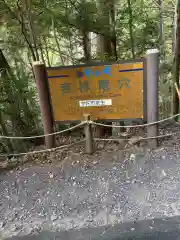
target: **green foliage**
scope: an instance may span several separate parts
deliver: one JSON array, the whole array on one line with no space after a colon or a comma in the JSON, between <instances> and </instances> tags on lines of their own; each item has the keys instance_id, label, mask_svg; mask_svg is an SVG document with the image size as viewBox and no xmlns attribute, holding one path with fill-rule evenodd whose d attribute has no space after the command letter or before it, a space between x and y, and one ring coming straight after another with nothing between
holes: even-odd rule
<instances>
[{"instance_id":1,"label":"green foliage","mask_svg":"<svg viewBox=\"0 0 180 240\"><path fill-rule=\"evenodd\" d=\"M0 85L0 108L2 113L0 124L0 135L6 130L6 134L13 135L30 135L42 131L38 102L34 78L32 72L31 64L33 60L41 60L47 65L51 65L55 66L60 65L83 63L87 60L87 47L89 43L85 39L85 34L90 32L94 33L94 39L101 37L100 43L92 41L90 55L92 61L108 60L112 61L132 58L133 54L137 58L144 57L147 49L154 48L165 49L166 55L166 59L162 58L161 70L160 89L163 97L169 98L169 94L165 92L161 85L172 83L171 75L172 55L172 47L168 44L172 42L172 32L171 25L173 17L173 12L171 12L167 19L165 12L172 8L172 1L168 0L164 0L164 7L163 11L164 23L164 34L165 42L161 42L161 37L159 32L160 16L160 10L156 0L131 0L129 6L127 0L63 0L59 1L53 0L49 1L41 0L22 0L18 1L8 0L0 0L0 21L1 25L0 34L0 46L9 66L9 70L1 62ZM11 143L2 142L0 146L1 150L7 149L12 150ZM101 46L101 51L98 51L97 45Z\"/></svg>"}]
</instances>

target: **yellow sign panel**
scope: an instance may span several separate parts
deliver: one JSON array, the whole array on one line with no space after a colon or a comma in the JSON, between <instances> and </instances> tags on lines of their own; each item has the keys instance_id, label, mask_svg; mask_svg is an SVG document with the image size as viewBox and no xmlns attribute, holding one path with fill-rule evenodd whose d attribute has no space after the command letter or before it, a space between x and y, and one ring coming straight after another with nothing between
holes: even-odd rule
<instances>
[{"instance_id":1,"label":"yellow sign panel","mask_svg":"<svg viewBox=\"0 0 180 240\"><path fill-rule=\"evenodd\" d=\"M130 62L106 65L102 65L88 66L84 65L52 68L48 68L47 72L50 92L53 112L55 121L72 121L83 120L83 114L91 114L93 120L107 120L130 119L140 119L144 118L143 96L144 80L144 61L137 61L135 62Z\"/></svg>"}]
</instances>

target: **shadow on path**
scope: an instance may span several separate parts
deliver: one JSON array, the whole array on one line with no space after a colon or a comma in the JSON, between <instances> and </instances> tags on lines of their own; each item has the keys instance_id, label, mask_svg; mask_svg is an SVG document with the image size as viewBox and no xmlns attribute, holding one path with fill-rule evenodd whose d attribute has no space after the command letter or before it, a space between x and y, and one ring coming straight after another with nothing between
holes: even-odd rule
<instances>
[{"instance_id":1,"label":"shadow on path","mask_svg":"<svg viewBox=\"0 0 180 240\"><path fill-rule=\"evenodd\" d=\"M77 230L72 230L53 233L47 232L43 232L38 235L31 236L15 237L5 239L7 240L64 240L93 240L111 240L126 239L130 240L137 239L141 240L162 239L164 240L169 239L180 239L180 216L177 217L149 220L140 221L114 225L114 226L110 225L96 228L84 228Z\"/></svg>"}]
</instances>

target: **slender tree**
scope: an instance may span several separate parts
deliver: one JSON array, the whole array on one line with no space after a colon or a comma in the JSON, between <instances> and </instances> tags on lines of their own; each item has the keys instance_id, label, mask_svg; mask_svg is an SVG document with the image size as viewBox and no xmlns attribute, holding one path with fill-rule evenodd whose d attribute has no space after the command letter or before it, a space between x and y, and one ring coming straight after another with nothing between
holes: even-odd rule
<instances>
[{"instance_id":1,"label":"slender tree","mask_svg":"<svg viewBox=\"0 0 180 240\"><path fill-rule=\"evenodd\" d=\"M179 83L180 65L180 0L178 0L177 7L177 19L176 36L176 44L174 60L174 66L173 73L174 83L176 83L179 89ZM175 89L176 88L172 88L174 89L173 94L173 113L175 114L179 113L179 100L178 95Z\"/></svg>"},{"instance_id":2,"label":"slender tree","mask_svg":"<svg viewBox=\"0 0 180 240\"><path fill-rule=\"evenodd\" d=\"M128 5L129 21L129 32L130 38L131 48L132 58L135 58L135 48L134 43L133 28L133 20L132 5L131 0L127 0Z\"/></svg>"}]
</instances>

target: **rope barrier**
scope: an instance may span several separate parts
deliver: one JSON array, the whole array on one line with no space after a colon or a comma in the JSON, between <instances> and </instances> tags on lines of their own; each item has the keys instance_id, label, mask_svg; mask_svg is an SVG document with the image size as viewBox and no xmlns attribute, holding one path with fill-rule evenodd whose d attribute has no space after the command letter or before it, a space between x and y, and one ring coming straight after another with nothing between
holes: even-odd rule
<instances>
[{"instance_id":1,"label":"rope barrier","mask_svg":"<svg viewBox=\"0 0 180 240\"><path fill-rule=\"evenodd\" d=\"M150 126L164 122L170 120L179 116L180 116L180 112L179 114L174 115L165 119L160 120L158 121L145 124L134 125L126 126L120 126L108 125L100 123L94 122L95 121L90 121L90 124L93 124L97 126L111 127L114 128L132 128L141 127Z\"/></svg>"},{"instance_id":2,"label":"rope barrier","mask_svg":"<svg viewBox=\"0 0 180 240\"><path fill-rule=\"evenodd\" d=\"M60 146L55 148L48 149L35 151L32 151L24 153L18 153L6 154L0 155L0 157L10 157L10 156L14 157L26 155L32 154L36 154L41 153L50 152L61 149L66 148L72 147L73 146L84 142L85 141L84 139L79 141L78 142L67 145Z\"/></svg>"},{"instance_id":3,"label":"rope barrier","mask_svg":"<svg viewBox=\"0 0 180 240\"><path fill-rule=\"evenodd\" d=\"M178 133L172 133L170 134L162 135L151 137L139 137L138 136L137 141L152 139L154 139L168 137L174 136L174 135ZM94 138L92 138L96 141L129 141L134 139L129 138L125 139L114 139L116 138L112 139L113 138L109 139Z\"/></svg>"},{"instance_id":4,"label":"rope barrier","mask_svg":"<svg viewBox=\"0 0 180 240\"><path fill-rule=\"evenodd\" d=\"M64 145L59 147L48 149L36 151L32 151L24 153L16 153L0 155L0 157L8 157L13 156L13 157L26 155L31 154L35 154L39 153L50 152L61 149L66 148L68 148L81 143L85 142L85 139L79 141L78 142L67 145ZM162 135L151 137L141 137L137 138L137 141L152 139L162 138L167 137L171 137L175 135L176 134L178 133L172 133L170 134ZM127 139L106 139L96 138L92 138L96 141L123 141L121 140L126 141L128 141L133 140L131 138Z\"/></svg>"},{"instance_id":5,"label":"rope barrier","mask_svg":"<svg viewBox=\"0 0 180 240\"><path fill-rule=\"evenodd\" d=\"M100 123L99 123L92 121L84 121L77 125L67 129L60 131L48 134L33 136L8 136L0 135L0 139L32 139L44 137L49 136L61 134L75 129L79 127L84 126L86 124L92 124L96 126L101 126L115 128L130 128L143 127L150 126L152 125L161 123L175 118L179 116L180 116L180 112L179 114L174 115L165 119L160 120L158 121L145 124L134 125L126 126L122 126L108 125Z\"/></svg>"},{"instance_id":6,"label":"rope barrier","mask_svg":"<svg viewBox=\"0 0 180 240\"><path fill-rule=\"evenodd\" d=\"M87 121L85 121L77 125L67 129L60 131L48 134L33 136L6 136L0 135L0 138L3 139L32 139L44 137L49 136L56 135L70 131L82 126L86 124L87 123L89 122Z\"/></svg>"}]
</instances>

